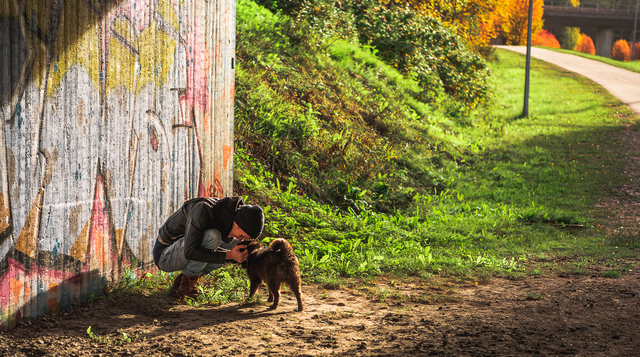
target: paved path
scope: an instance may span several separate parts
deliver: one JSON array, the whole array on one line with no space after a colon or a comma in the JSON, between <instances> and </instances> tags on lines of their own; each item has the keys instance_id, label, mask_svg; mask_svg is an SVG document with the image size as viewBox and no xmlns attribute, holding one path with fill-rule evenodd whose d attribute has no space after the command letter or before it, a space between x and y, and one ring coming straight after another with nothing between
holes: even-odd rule
<instances>
[{"instance_id":1,"label":"paved path","mask_svg":"<svg viewBox=\"0 0 640 357\"><path fill-rule=\"evenodd\" d=\"M636 113L640 115L640 74L619 68L597 61L592 60L577 56L557 52L532 46L531 56L538 59L551 63L588 78L599 84L629 107ZM521 53L526 55L526 46L496 46L496 47Z\"/></svg>"}]
</instances>

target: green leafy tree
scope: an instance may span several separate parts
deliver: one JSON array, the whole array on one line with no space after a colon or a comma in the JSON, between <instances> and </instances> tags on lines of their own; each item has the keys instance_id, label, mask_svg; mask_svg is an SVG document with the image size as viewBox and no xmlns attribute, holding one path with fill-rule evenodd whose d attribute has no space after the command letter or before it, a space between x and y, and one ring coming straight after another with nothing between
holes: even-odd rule
<instances>
[{"instance_id":1,"label":"green leafy tree","mask_svg":"<svg viewBox=\"0 0 640 357\"><path fill-rule=\"evenodd\" d=\"M560 43L562 48L571 50L575 50L575 49L579 42L581 38L580 28L572 27L566 27L563 31Z\"/></svg>"}]
</instances>

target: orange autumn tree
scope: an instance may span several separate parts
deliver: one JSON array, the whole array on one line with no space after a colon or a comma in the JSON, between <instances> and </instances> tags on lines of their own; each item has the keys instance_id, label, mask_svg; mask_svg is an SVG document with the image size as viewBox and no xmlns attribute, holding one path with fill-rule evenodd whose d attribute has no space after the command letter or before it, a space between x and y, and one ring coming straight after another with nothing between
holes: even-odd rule
<instances>
[{"instance_id":1,"label":"orange autumn tree","mask_svg":"<svg viewBox=\"0 0 640 357\"><path fill-rule=\"evenodd\" d=\"M535 41L531 41L533 45L537 45L554 48L561 48L560 44L554 35L545 30L541 30L538 34L538 35Z\"/></svg>"},{"instance_id":2,"label":"orange autumn tree","mask_svg":"<svg viewBox=\"0 0 640 357\"><path fill-rule=\"evenodd\" d=\"M446 25L453 27L459 36L463 38L471 47L476 50L488 45L490 39L496 37L496 29L500 27L495 25L501 20L497 11L501 0L458 0L454 1L448 0L389 0L389 4L400 3L408 4L419 13L423 15L439 19Z\"/></svg>"},{"instance_id":3,"label":"orange autumn tree","mask_svg":"<svg viewBox=\"0 0 640 357\"><path fill-rule=\"evenodd\" d=\"M631 57L631 50L629 45L627 41L623 39L619 39L621 40L616 41L612 47L611 58L615 60L624 61L629 61ZM635 57L635 52L634 55Z\"/></svg>"},{"instance_id":4,"label":"orange autumn tree","mask_svg":"<svg viewBox=\"0 0 640 357\"><path fill-rule=\"evenodd\" d=\"M594 44L591 38L585 34L581 34L580 39L577 44L575 50L584 53L595 55L595 49Z\"/></svg>"},{"instance_id":5,"label":"orange autumn tree","mask_svg":"<svg viewBox=\"0 0 640 357\"><path fill-rule=\"evenodd\" d=\"M507 45L526 45L528 28L529 0L504 0L498 8L498 11L501 19L503 36ZM543 17L543 0L533 0L532 43L536 39L538 34L542 28L543 24L542 15Z\"/></svg>"}]
</instances>

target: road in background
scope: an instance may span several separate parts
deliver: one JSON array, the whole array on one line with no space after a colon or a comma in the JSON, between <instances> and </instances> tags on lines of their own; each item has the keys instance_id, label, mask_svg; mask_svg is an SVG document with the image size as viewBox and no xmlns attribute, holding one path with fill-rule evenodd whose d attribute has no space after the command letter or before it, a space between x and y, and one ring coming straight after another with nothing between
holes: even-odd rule
<instances>
[{"instance_id":1,"label":"road in background","mask_svg":"<svg viewBox=\"0 0 640 357\"><path fill-rule=\"evenodd\" d=\"M599 84L616 97L636 113L640 115L640 74L609 65L601 62L573 55L561 53L536 47L531 47L531 56L558 66L586 77ZM526 54L526 46L494 46L498 48L514 51L522 54Z\"/></svg>"}]
</instances>

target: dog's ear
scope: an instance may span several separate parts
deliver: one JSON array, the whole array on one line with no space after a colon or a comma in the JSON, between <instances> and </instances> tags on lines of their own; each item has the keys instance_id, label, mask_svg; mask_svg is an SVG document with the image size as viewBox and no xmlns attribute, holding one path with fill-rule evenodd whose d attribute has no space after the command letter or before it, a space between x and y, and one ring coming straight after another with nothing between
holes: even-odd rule
<instances>
[{"instance_id":1,"label":"dog's ear","mask_svg":"<svg viewBox=\"0 0 640 357\"><path fill-rule=\"evenodd\" d=\"M255 251L260 251L264 249L265 247L260 241L256 240L249 245L248 248L250 252Z\"/></svg>"}]
</instances>

